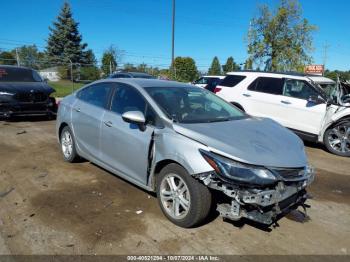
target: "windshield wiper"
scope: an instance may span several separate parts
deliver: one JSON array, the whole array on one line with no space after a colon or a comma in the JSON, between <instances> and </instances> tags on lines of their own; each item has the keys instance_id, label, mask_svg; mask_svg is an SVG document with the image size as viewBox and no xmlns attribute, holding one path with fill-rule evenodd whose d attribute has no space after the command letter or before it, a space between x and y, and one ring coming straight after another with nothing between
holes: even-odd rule
<instances>
[{"instance_id":1,"label":"windshield wiper","mask_svg":"<svg viewBox=\"0 0 350 262\"><path fill-rule=\"evenodd\" d=\"M217 122L223 122L232 120L229 118L219 118L217 119L212 119L207 121L208 123Z\"/></svg>"}]
</instances>

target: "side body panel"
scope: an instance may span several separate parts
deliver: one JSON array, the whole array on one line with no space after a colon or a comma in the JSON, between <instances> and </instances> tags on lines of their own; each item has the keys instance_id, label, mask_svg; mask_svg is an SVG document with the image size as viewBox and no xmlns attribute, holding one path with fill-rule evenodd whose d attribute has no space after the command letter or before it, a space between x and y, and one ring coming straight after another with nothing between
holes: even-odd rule
<instances>
[{"instance_id":1,"label":"side body panel","mask_svg":"<svg viewBox=\"0 0 350 262\"><path fill-rule=\"evenodd\" d=\"M325 131L333 124L339 121L340 119L349 118L349 122L350 120L350 108L348 107L342 107L335 105L330 105L327 110L325 118L321 129L319 133L318 141L323 143L323 139Z\"/></svg>"}]
</instances>

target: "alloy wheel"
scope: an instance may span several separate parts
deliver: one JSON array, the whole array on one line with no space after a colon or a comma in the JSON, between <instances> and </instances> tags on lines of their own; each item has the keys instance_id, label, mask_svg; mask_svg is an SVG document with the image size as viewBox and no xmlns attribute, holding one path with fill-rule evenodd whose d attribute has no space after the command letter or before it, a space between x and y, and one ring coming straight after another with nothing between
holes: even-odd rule
<instances>
[{"instance_id":1,"label":"alloy wheel","mask_svg":"<svg viewBox=\"0 0 350 262\"><path fill-rule=\"evenodd\" d=\"M63 135L62 133L61 143L62 151L64 155L65 158L68 159L71 157L73 150L73 140L71 135L70 132L66 131L64 131Z\"/></svg>"},{"instance_id":2,"label":"alloy wheel","mask_svg":"<svg viewBox=\"0 0 350 262\"><path fill-rule=\"evenodd\" d=\"M339 125L335 127L329 132L328 137L329 144L332 148L334 150L338 152L345 153L346 153L350 152L350 126L344 125Z\"/></svg>"},{"instance_id":3,"label":"alloy wheel","mask_svg":"<svg viewBox=\"0 0 350 262\"><path fill-rule=\"evenodd\" d=\"M184 180L179 176L175 174L169 174L164 177L161 183L160 188L160 197L161 203L166 211L172 218L177 219L181 219L185 217L189 212L191 203L190 198L190 193L188 188Z\"/></svg>"}]
</instances>

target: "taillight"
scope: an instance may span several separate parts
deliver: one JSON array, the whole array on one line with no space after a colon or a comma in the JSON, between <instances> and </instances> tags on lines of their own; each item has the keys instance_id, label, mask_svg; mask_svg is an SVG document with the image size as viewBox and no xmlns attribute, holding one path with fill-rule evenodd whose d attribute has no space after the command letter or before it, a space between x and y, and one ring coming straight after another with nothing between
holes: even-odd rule
<instances>
[{"instance_id":1,"label":"taillight","mask_svg":"<svg viewBox=\"0 0 350 262\"><path fill-rule=\"evenodd\" d=\"M223 88L215 87L213 92L216 93L220 92L222 89Z\"/></svg>"}]
</instances>

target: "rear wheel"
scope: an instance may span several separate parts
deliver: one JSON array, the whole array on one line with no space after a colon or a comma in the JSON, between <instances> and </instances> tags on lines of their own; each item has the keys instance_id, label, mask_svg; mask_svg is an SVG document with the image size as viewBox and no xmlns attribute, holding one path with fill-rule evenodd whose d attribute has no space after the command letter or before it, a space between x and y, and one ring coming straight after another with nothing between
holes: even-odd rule
<instances>
[{"instance_id":1,"label":"rear wheel","mask_svg":"<svg viewBox=\"0 0 350 262\"><path fill-rule=\"evenodd\" d=\"M71 130L68 126L65 126L62 131L60 137L60 141L62 153L65 161L70 162L75 162L80 159L76 151L75 142L73 134Z\"/></svg>"},{"instance_id":2,"label":"rear wheel","mask_svg":"<svg viewBox=\"0 0 350 262\"><path fill-rule=\"evenodd\" d=\"M157 195L160 206L165 216L176 225L187 228L199 225L208 216L211 205L211 194L208 188L196 180L182 167L176 164L170 164L162 169L157 178Z\"/></svg>"},{"instance_id":3,"label":"rear wheel","mask_svg":"<svg viewBox=\"0 0 350 262\"><path fill-rule=\"evenodd\" d=\"M326 131L324 137L324 142L328 150L333 153L340 156L349 157L350 155L350 122L346 121L348 122L344 122L337 124Z\"/></svg>"}]
</instances>

